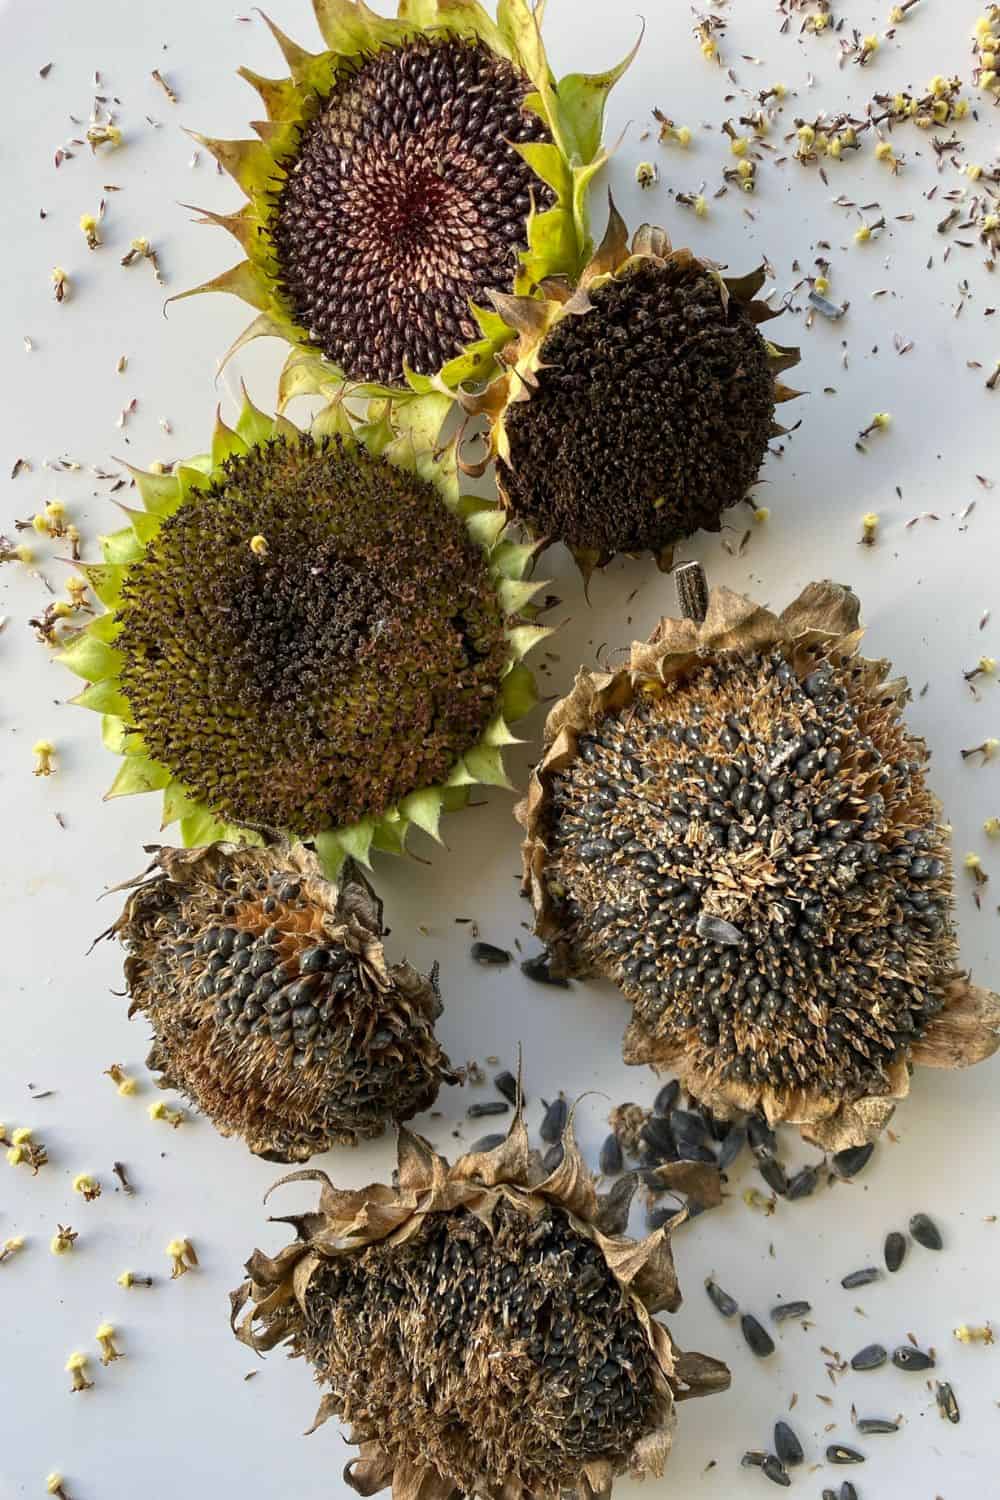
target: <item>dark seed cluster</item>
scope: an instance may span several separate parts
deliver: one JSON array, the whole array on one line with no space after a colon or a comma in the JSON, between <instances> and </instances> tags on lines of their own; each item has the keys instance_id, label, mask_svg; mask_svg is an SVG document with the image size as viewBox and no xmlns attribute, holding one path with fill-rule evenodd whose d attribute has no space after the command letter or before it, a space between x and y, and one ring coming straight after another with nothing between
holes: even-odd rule
<instances>
[{"instance_id":1,"label":"dark seed cluster","mask_svg":"<svg viewBox=\"0 0 1000 1500\"><path fill-rule=\"evenodd\" d=\"M655 1426L656 1382L654 1359L647 1335L596 1245L572 1226L563 1209L548 1205L535 1217L501 1199L489 1227L469 1212L427 1214L418 1232L403 1244L382 1242L322 1264L308 1284L304 1328L294 1339L293 1351L309 1359L337 1414L350 1421L357 1438L377 1441L395 1464L429 1464L464 1493L474 1494L487 1474L496 1490L519 1481L530 1495L552 1495L575 1486L582 1464L604 1457L619 1466L637 1440Z\"/></svg>"},{"instance_id":2,"label":"dark seed cluster","mask_svg":"<svg viewBox=\"0 0 1000 1500\"><path fill-rule=\"evenodd\" d=\"M529 400L512 403L506 417L511 463L501 465L499 478L513 511L537 534L561 540L575 550L601 554L662 549L701 528L719 531L721 511L740 500L755 480L766 452L774 410L774 381L764 342L744 307L733 297L724 308L717 279L696 262L686 270L648 260L592 293L593 311L558 322L544 342L538 387Z\"/></svg>"},{"instance_id":3,"label":"dark seed cluster","mask_svg":"<svg viewBox=\"0 0 1000 1500\"><path fill-rule=\"evenodd\" d=\"M503 613L483 555L431 485L340 440L302 438L277 439L226 462L221 479L191 495L150 543L143 559L128 569L120 609L121 684L148 752L224 820L309 834L381 813L409 793L445 779L496 712L507 649ZM267 546L262 556L249 547L258 535Z\"/></svg>"},{"instance_id":4,"label":"dark seed cluster","mask_svg":"<svg viewBox=\"0 0 1000 1500\"><path fill-rule=\"evenodd\" d=\"M484 303L489 290L511 291L520 252L526 248L529 207L548 208L553 196L515 149L515 143L548 140L542 120L523 106L532 85L511 64L480 43L459 39L422 38L378 51L355 68L344 67L315 117L303 128L293 156L281 163L287 175L277 194L271 227L279 278L294 317L313 342L351 378L400 384L406 367L423 374L434 373L478 336L469 303Z\"/></svg>"},{"instance_id":5,"label":"dark seed cluster","mask_svg":"<svg viewBox=\"0 0 1000 1500\"><path fill-rule=\"evenodd\" d=\"M684 1056L686 1066L713 1080L786 1090L804 1086L849 1098L886 1092L889 1070L942 1007L941 990L956 964L947 845L924 776L926 752L905 730L895 701L872 690L874 666L848 657L825 657L818 647L799 647L793 662L780 653L720 657L672 686L642 695L580 736L576 758L551 781L545 877L553 907L576 961L615 978L635 1007L636 1060ZM861 1155L844 1163L856 1171Z\"/></svg>"},{"instance_id":6,"label":"dark seed cluster","mask_svg":"<svg viewBox=\"0 0 1000 1500\"><path fill-rule=\"evenodd\" d=\"M303 881L282 867L266 874L256 853L216 863L216 878L183 883L162 874L138 889L118 930L129 951L126 972L134 1009L146 1012L156 1038L148 1062L166 1085L181 1090L226 1133L242 1133L255 1151L277 1160L303 1159L336 1143L349 1144L380 1134L392 1120L406 1120L432 1104L443 1081L457 1081L434 1035L434 1022L442 1009L433 985L403 965L392 971L373 967L371 951L379 932L366 930L362 941L331 938L327 919Z\"/></svg>"}]
</instances>

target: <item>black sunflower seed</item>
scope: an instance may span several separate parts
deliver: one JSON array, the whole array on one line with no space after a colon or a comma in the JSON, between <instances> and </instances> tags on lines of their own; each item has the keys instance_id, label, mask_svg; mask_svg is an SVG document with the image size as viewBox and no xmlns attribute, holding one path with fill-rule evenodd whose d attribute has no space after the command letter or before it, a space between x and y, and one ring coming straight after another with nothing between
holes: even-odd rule
<instances>
[{"instance_id":1,"label":"black sunflower seed","mask_svg":"<svg viewBox=\"0 0 1000 1500\"><path fill-rule=\"evenodd\" d=\"M887 1419L859 1419L856 1424L858 1432L864 1435L875 1435L895 1433L899 1430L898 1422Z\"/></svg>"},{"instance_id":2,"label":"black sunflower seed","mask_svg":"<svg viewBox=\"0 0 1000 1500\"><path fill-rule=\"evenodd\" d=\"M738 1304L734 1298L723 1289L711 1278L705 1281L705 1288L708 1295L713 1304L723 1317L732 1318L738 1311Z\"/></svg>"},{"instance_id":3,"label":"black sunflower seed","mask_svg":"<svg viewBox=\"0 0 1000 1500\"><path fill-rule=\"evenodd\" d=\"M722 1142L718 1158L719 1171L725 1171L739 1157L747 1143L747 1133L744 1127L734 1125L729 1130Z\"/></svg>"},{"instance_id":4,"label":"black sunflower seed","mask_svg":"<svg viewBox=\"0 0 1000 1500\"><path fill-rule=\"evenodd\" d=\"M560 1141L567 1122L568 1112L568 1104L564 1098L559 1097L547 1105L546 1109L539 1131L542 1140L548 1143L556 1143Z\"/></svg>"},{"instance_id":5,"label":"black sunflower seed","mask_svg":"<svg viewBox=\"0 0 1000 1500\"><path fill-rule=\"evenodd\" d=\"M531 980L554 987L569 989L569 980L564 976L553 973L550 966L550 962L547 954L543 953L521 962L521 972Z\"/></svg>"},{"instance_id":6,"label":"black sunflower seed","mask_svg":"<svg viewBox=\"0 0 1000 1500\"><path fill-rule=\"evenodd\" d=\"M758 1172L768 1186L779 1196L783 1197L788 1195L789 1185L785 1170L781 1163L775 1158L765 1158L758 1163Z\"/></svg>"},{"instance_id":7,"label":"black sunflower seed","mask_svg":"<svg viewBox=\"0 0 1000 1500\"><path fill-rule=\"evenodd\" d=\"M828 1462L838 1465L859 1464L866 1461L865 1456L853 1448L840 1444L830 1444L826 1450L826 1457Z\"/></svg>"},{"instance_id":8,"label":"black sunflower seed","mask_svg":"<svg viewBox=\"0 0 1000 1500\"><path fill-rule=\"evenodd\" d=\"M515 1105L517 1101L517 1079L508 1071L504 1070L496 1075L493 1081L495 1087L511 1105Z\"/></svg>"},{"instance_id":9,"label":"black sunflower seed","mask_svg":"<svg viewBox=\"0 0 1000 1500\"><path fill-rule=\"evenodd\" d=\"M906 1256L907 1243L903 1234L897 1231L891 1231L886 1238L884 1248L884 1255L886 1267L890 1273L896 1273L901 1267Z\"/></svg>"},{"instance_id":10,"label":"black sunflower seed","mask_svg":"<svg viewBox=\"0 0 1000 1500\"><path fill-rule=\"evenodd\" d=\"M796 1467L804 1462L804 1453L801 1443L796 1434L789 1424L780 1419L774 1426L774 1445L777 1456L786 1467Z\"/></svg>"},{"instance_id":11,"label":"black sunflower seed","mask_svg":"<svg viewBox=\"0 0 1000 1500\"><path fill-rule=\"evenodd\" d=\"M869 1284L881 1278L881 1271L876 1267L869 1266L850 1273L842 1279L841 1284L844 1289L855 1289Z\"/></svg>"},{"instance_id":12,"label":"black sunflower seed","mask_svg":"<svg viewBox=\"0 0 1000 1500\"><path fill-rule=\"evenodd\" d=\"M476 941L471 945L470 956L476 962L484 966L499 966L508 964L511 960L511 953L504 949L483 941Z\"/></svg>"},{"instance_id":13,"label":"black sunflower seed","mask_svg":"<svg viewBox=\"0 0 1000 1500\"><path fill-rule=\"evenodd\" d=\"M670 1112L669 1123L671 1132L678 1145L685 1144L705 1144L709 1136L708 1125L701 1115L691 1111L675 1108Z\"/></svg>"},{"instance_id":14,"label":"black sunflower seed","mask_svg":"<svg viewBox=\"0 0 1000 1500\"><path fill-rule=\"evenodd\" d=\"M675 1106L680 1090L679 1080L674 1079L665 1084L658 1092L653 1103L653 1113L658 1116L668 1117Z\"/></svg>"},{"instance_id":15,"label":"black sunflower seed","mask_svg":"<svg viewBox=\"0 0 1000 1500\"><path fill-rule=\"evenodd\" d=\"M779 1324L792 1319L796 1319L806 1316L812 1310L810 1302L803 1300L776 1304L770 1311L770 1316L773 1321Z\"/></svg>"},{"instance_id":16,"label":"black sunflower seed","mask_svg":"<svg viewBox=\"0 0 1000 1500\"><path fill-rule=\"evenodd\" d=\"M848 1481L844 1481L841 1486L840 1495L839 1500L858 1500L858 1496L856 1488L852 1482Z\"/></svg>"},{"instance_id":17,"label":"black sunflower seed","mask_svg":"<svg viewBox=\"0 0 1000 1500\"><path fill-rule=\"evenodd\" d=\"M835 1154L832 1159L834 1168L838 1176L844 1179L850 1179L859 1174L869 1162L875 1150L873 1142L859 1146L845 1149Z\"/></svg>"},{"instance_id":18,"label":"black sunflower seed","mask_svg":"<svg viewBox=\"0 0 1000 1500\"><path fill-rule=\"evenodd\" d=\"M897 1368L909 1372L922 1372L934 1367L935 1361L931 1355L909 1345L905 1345L897 1348L892 1355L892 1362Z\"/></svg>"},{"instance_id":19,"label":"black sunflower seed","mask_svg":"<svg viewBox=\"0 0 1000 1500\"><path fill-rule=\"evenodd\" d=\"M802 1168L789 1179L786 1196L791 1201L796 1201L809 1196L813 1193L819 1181L819 1168L807 1165Z\"/></svg>"},{"instance_id":20,"label":"black sunflower seed","mask_svg":"<svg viewBox=\"0 0 1000 1500\"><path fill-rule=\"evenodd\" d=\"M877 1343L866 1346L853 1356L850 1362L851 1368L857 1371L868 1371L880 1368L888 1361L888 1351Z\"/></svg>"},{"instance_id":21,"label":"black sunflower seed","mask_svg":"<svg viewBox=\"0 0 1000 1500\"><path fill-rule=\"evenodd\" d=\"M469 1149L470 1154L482 1153L494 1150L506 1140L506 1136L501 1133L494 1133L482 1137L476 1140Z\"/></svg>"},{"instance_id":22,"label":"black sunflower seed","mask_svg":"<svg viewBox=\"0 0 1000 1500\"><path fill-rule=\"evenodd\" d=\"M619 1173L623 1167L623 1156L620 1144L613 1133L607 1136L601 1147L599 1159L599 1165L601 1173L607 1176Z\"/></svg>"},{"instance_id":23,"label":"black sunflower seed","mask_svg":"<svg viewBox=\"0 0 1000 1500\"><path fill-rule=\"evenodd\" d=\"M915 1241L928 1250L939 1251L943 1250L943 1240L939 1230L933 1220L926 1213L918 1213L911 1218L909 1226L910 1232Z\"/></svg>"},{"instance_id":24,"label":"black sunflower seed","mask_svg":"<svg viewBox=\"0 0 1000 1500\"><path fill-rule=\"evenodd\" d=\"M549 1147L543 1157L543 1167L545 1171L550 1173L555 1171L562 1163L564 1155L564 1147L559 1143L555 1143Z\"/></svg>"},{"instance_id":25,"label":"black sunflower seed","mask_svg":"<svg viewBox=\"0 0 1000 1500\"><path fill-rule=\"evenodd\" d=\"M777 1139L775 1133L762 1115L751 1115L747 1121L748 1136L751 1147L757 1155L773 1155L777 1148Z\"/></svg>"},{"instance_id":26,"label":"black sunflower seed","mask_svg":"<svg viewBox=\"0 0 1000 1500\"><path fill-rule=\"evenodd\" d=\"M782 1487L790 1487L791 1479L779 1458L775 1455L768 1454L762 1466L762 1473L774 1483Z\"/></svg>"},{"instance_id":27,"label":"black sunflower seed","mask_svg":"<svg viewBox=\"0 0 1000 1500\"><path fill-rule=\"evenodd\" d=\"M467 1108L467 1118L479 1118L502 1115L508 1113L510 1106L505 1100L477 1102Z\"/></svg>"},{"instance_id":28,"label":"black sunflower seed","mask_svg":"<svg viewBox=\"0 0 1000 1500\"><path fill-rule=\"evenodd\" d=\"M936 1382L936 1398L939 1414L953 1424L958 1424L960 1420L960 1410L952 1386L946 1382Z\"/></svg>"},{"instance_id":29,"label":"black sunflower seed","mask_svg":"<svg viewBox=\"0 0 1000 1500\"><path fill-rule=\"evenodd\" d=\"M741 1320L741 1328L747 1345L758 1358L766 1358L773 1354L775 1347L774 1341L757 1319L751 1314L743 1314Z\"/></svg>"}]
</instances>

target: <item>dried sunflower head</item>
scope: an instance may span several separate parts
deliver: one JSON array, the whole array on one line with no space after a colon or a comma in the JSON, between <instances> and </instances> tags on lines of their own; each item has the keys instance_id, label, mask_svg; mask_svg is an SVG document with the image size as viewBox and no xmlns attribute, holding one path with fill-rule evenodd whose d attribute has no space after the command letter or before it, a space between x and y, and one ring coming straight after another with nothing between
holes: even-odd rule
<instances>
[{"instance_id":1,"label":"dried sunflower head","mask_svg":"<svg viewBox=\"0 0 1000 1500\"><path fill-rule=\"evenodd\" d=\"M346 1466L345 1479L366 1497L391 1484L395 1495L444 1500L463 1495L554 1500L571 1493L585 1500L608 1495L616 1475L661 1473L670 1450L675 1401L727 1388L729 1370L706 1356L682 1353L654 1314L680 1305L667 1225L638 1244L611 1229L568 1126L560 1168L546 1176L531 1151L519 1109L506 1140L493 1151L466 1155L451 1166L420 1138L400 1129L398 1184L339 1192L320 1172L297 1172L282 1181L317 1178L323 1185L318 1213L297 1218L298 1239L273 1258L257 1250L247 1264L250 1279L233 1294L234 1323L249 1301L236 1335L256 1350L287 1343L291 1354L309 1361L324 1392L313 1429L334 1415L348 1423L361 1454Z\"/></svg>"},{"instance_id":2,"label":"dried sunflower head","mask_svg":"<svg viewBox=\"0 0 1000 1500\"><path fill-rule=\"evenodd\" d=\"M194 291L228 291L248 302L259 314L235 347L258 335L277 334L295 346L282 386L287 397L306 379L360 381L371 389L405 386L408 374L443 375L448 386L486 371L509 331L484 304L489 290L520 291L553 274L576 275L590 252L586 211L587 186L608 155L601 145L604 104L631 58L600 76L571 75L556 84L541 44L539 0L499 0L495 22L476 0L399 0L395 18L379 17L361 0L312 0L327 51L309 54L268 22L292 75L279 81L239 69L261 96L268 119L255 125L260 140L223 141L196 136L238 183L249 201L234 215L205 214L237 238L247 259Z\"/></svg>"},{"instance_id":3,"label":"dried sunflower head","mask_svg":"<svg viewBox=\"0 0 1000 1500\"><path fill-rule=\"evenodd\" d=\"M807 1138L833 1151L874 1139L908 1090L913 1065L964 1066L993 1054L1000 1040L1000 998L971 985L959 971L948 839L926 781L927 749L908 732L901 711L909 692L904 679L887 680L889 664L860 656L859 601L845 587L813 583L780 616L724 589L711 592L704 621L663 619L648 644L634 644L628 668L611 674L583 673L546 722L545 752L517 814L525 829L524 869L538 928L568 968L614 978L635 1008L624 1042L625 1058L675 1071L690 1091L723 1117L745 1108L797 1124Z\"/></svg>"},{"instance_id":4,"label":"dried sunflower head","mask_svg":"<svg viewBox=\"0 0 1000 1500\"><path fill-rule=\"evenodd\" d=\"M353 1145L431 1106L441 1084L459 1081L433 1032L441 1007L434 977L426 978L407 964L386 965L381 904L351 861L335 886L324 878L316 857L302 846L263 849L218 844L189 850L160 848L146 872L128 885L126 908L106 936L116 936L128 950L125 967L131 1014L143 1011L155 1033L147 1066L161 1074L160 1087L182 1091L225 1135L240 1134L254 1152L275 1161L303 1161L335 1144Z\"/></svg>"},{"instance_id":5,"label":"dried sunflower head","mask_svg":"<svg viewBox=\"0 0 1000 1500\"><path fill-rule=\"evenodd\" d=\"M129 513L131 525L103 541L104 563L81 567L108 612L78 634L61 659L89 683L74 701L101 713L105 743L125 758L108 796L158 789L164 791L164 827L178 818L186 846L243 837L256 828L313 838L328 874L349 854L366 861L371 847L400 851L411 823L435 834L442 809L462 804L474 781L506 785L500 749L513 738L507 724L533 703L533 680L520 659L546 631L516 619L537 586L522 581L532 550L499 540L505 518L485 502L459 497L453 451L436 459L418 450L421 434L393 428L386 410L378 423L351 433L342 408L331 406L309 435L282 419L271 421L247 402L234 432L219 423L211 457L193 460L170 474L134 473L146 510ZM405 408L409 420L421 419L418 402Z\"/></svg>"},{"instance_id":6,"label":"dried sunflower head","mask_svg":"<svg viewBox=\"0 0 1000 1500\"><path fill-rule=\"evenodd\" d=\"M549 281L538 297L493 296L494 304L519 337L503 354L507 369L479 395L458 394L466 411L490 420L488 460L495 457L501 498L511 514L536 538L566 543L586 576L618 554L651 552L663 568L671 566L673 543L700 529L719 531L723 509L741 500L758 475L771 436L783 430L774 423L775 404L798 394L776 380L776 374L798 362L798 352L763 338L757 325L778 314L754 296L764 281L764 270L730 279L686 249L674 250L665 231L643 225L628 244L626 226L612 204L606 238L576 284Z\"/></svg>"}]
</instances>

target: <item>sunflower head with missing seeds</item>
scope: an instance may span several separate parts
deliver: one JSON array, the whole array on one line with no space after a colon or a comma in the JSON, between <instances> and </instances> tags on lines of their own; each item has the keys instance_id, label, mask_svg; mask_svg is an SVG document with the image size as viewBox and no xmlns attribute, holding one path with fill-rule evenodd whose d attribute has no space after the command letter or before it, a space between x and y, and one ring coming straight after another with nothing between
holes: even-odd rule
<instances>
[{"instance_id":1,"label":"sunflower head with missing seeds","mask_svg":"<svg viewBox=\"0 0 1000 1500\"><path fill-rule=\"evenodd\" d=\"M655 1314L680 1304L667 1224L638 1244L622 1234L620 1217L610 1224L608 1200L599 1198L567 1124L561 1164L549 1175L542 1170L518 1109L506 1140L493 1151L469 1154L450 1164L419 1137L400 1129L397 1186L374 1184L357 1191L338 1191L320 1171L297 1172L282 1181L317 1179L323 1184L318 1212L293 1218L298 1238L273 1257L256 1250L246 1265L250 1279L232 1294L234 1329L257 1352L283 1344L312 1365L323 1396L312 1430L333 1416L346 1421L361 1452L346 1465L344 1479L365 1497L391 1486L396 1499L452 1500L461 1495L527 1500L607 1497L618 1475L660 1475L669 1456L677 1402L728 1388L727 1366L704 1355L681 1352Z\"/></svg>"},{"instance_id":2,"label":"sunflower head with missing seeds","mask_svg":"<svg viewBox=\"0 0 1000 1500\"><path fill-rule=\"evenodd\" d=\"M88 683L74 701L101 714L105 744L124 758L108 797L161 789L164 827L178 819L186 846L284 833L311 839L329 875L350 855L367 862L372 847L400 853L413 823L436 837L441 811L463 804L475 782L507 786L501 751L514 738L508 725L534 705L534 684L522 658L548 631L518 618L539 585L523 581L533 551L502 540L504 517L484 501L460 496L453 450L432 454L433 438L418 426L428 413L418 403L405 406L409 427L396 426L389 408L355 431L342 407L330 406L308 434L246 402L234 431L219 422L210 455L179 465L173 474L134 473L145 510L129 512L130 525L103 541L103 563L79 565L108 611L77 635L60 659Z\"/></svg>"},{"instance_id":3,"label":"sunflower head with missing seeds","mask_svg":"<svg viewBox=\"0 0 1000 1500\"><path fill-rule=\"evenodd\" d=\"M247 205L232 215L205 214L205 220L230 230L247 258L192 292L227 291L247 301L259 314L235 347L258 335L275 334L295 345L282 379L282 397L346 380L376 392L405 386L410 375L442 376L447 386L486 372L509 331L486 302L489 291L524 291L549 275L577 275L589 252L587 201L588 185L607 157L601 139L606 96L632 58L600 75L571 75L555 84L540 35L541 2L499 0L495 22L476 0L400 0L395 18L377 16L362 0L312 0L326 50L310 54L268 22L291 73L279 81L239 69L263 99L267 120L255 125L259 140L225 141L196 136L246 193Z\"/></svg>"},{"instance_id":4,"label":"sunflower head with missing seeds","mask_svg":"<svg viewBox=\"0 0 1000 1500\"><path fill-rule=\"evenodd\" d=\"M775 406L799 394L776 378L799 360L798 350L763 338L758 325L779 314L756 296L764 281L763 269L739 278L728 277L687 249L674 249L665 231L643 224L631 239L612 201L605 239L576 282L549 280L538 297L492 295L493 304L518 337L502 352L503 372L479 393L456 392L469 415L486 415L490 428L486 457L469 471L480 472L494 459L500 496L510 515L542 542L565 542L586 577L618 554L652 553L662 569L671 567L674 543L701 528L718 532L723 510L741 500L757 478L771 437L786 430L774 423Z\"/></svg>"},{"instance_id":5,"label":"sunflower head with missing seeds","mask_svg":"<svg viewBox=\"0 0 1000 1500\"><path fill-rule=\"evenodd\" d=\"M907 728L901 710L909 692L904 679L888 680L889 663L860 656L859 602L850 590L826 582L811 585L780 616L724 588L711 592L703 618L663 619L648 643L634 643L628 668L605 674L581 671L571 693L549 712L544 753L517 814L524 827L524 885L535 906L536 929L571 973L597 972L615 980L634 1009L624 1040L625 1059L676 1072L689 1092L725 1119L743 1109L799 1125L804 1137L833 1152L875 1139L909 1089L914 1066L959 1067L990 1057L1000 1044L1000 997L971 984L959 966L948 834L926 780L927 749Z\"/></svg>"}]
</instances>

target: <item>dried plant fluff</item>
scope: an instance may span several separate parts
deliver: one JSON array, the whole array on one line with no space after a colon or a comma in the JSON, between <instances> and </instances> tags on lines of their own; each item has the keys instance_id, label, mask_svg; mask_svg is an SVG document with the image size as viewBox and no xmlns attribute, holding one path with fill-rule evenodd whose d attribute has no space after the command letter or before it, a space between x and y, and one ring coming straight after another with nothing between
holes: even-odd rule
<instances>
[{"instance_id":1,"label":"dried plant fluff","mask_svg":"<svg viewBox=\"0 0 1000 1500\"><path fill-rule=\"evenodd\" d=\"M507 1500L605 1497L618 1474L661 1475L671 1447L675 1401L726 1389L730 1372L717 1360L680 1351L655 1314L680 1303L667 1226L638 1243L624 1236L580 1158L569 1120L561 1165L547 1176L532 1152L520 1108L499 1147L449 1163L404 1127L399 1130L397 1183L341 1192L320 1171L297 1171L281 1181L321 1181L320 1211L292 1218L298 1238L272 1258L257 1250L246 1265L250 1277L232 1296L236 1336L256 1351L286 1344L292 1356L310 1361L324 1393L312 1430L333 1416L343 1420L360 1451L345 1467L345 1480L367 1497L391 1485L394 1500L446 1500L466 1494Z\"/></svg>"},{"instance_id":2,"label":"dried plant fluff","mask_svg":"<svg viewBox=\"0 0 1000 1500\"><path fill-rule=\"evenodd\" d=\"M927 747L904 726L905 679L889 679L889 664L860 656L859 602L850 590L828 582L810 585L780 616L723 588L712 592L704 621L663 619L647 644L633 644L629 666L613 673L580 672L571 693L550 711L544 753L517 814L525 830L524 885L534 904L537 929L567 971L611 976L634 1007L624 1042L625 1059L676 1072L691 1093L719 1115L762 1108L771 1122L788 1121L825 1149L837 1150L874 1140L908 1091L914 1066L963 1067L991 1056L1000 1042L1000 997L971 984L959 967L947 831L926 781Z\"/></svg>"}]
</instances>

